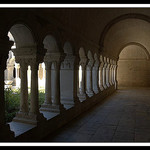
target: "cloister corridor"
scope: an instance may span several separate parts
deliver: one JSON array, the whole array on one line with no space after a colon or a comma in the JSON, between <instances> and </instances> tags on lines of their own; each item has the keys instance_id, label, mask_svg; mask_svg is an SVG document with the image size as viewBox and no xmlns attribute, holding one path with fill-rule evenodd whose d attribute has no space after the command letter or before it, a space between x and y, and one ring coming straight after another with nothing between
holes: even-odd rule
<instances>
[{"instance_id":1,"label":"cloister corridor","mask_svg":"<svg viewBox=\"0 0 150 150\"><path fill-rule=\"evenodd\" d=\"M49 7L40 8L10 8L0 9L0 19L3 20L0 24L0 142L23 143L27 142L36 144L45 143L58 145L60 143L100 143L133 143L150 143L150 41L150 6L146 8L128 8L124 7L116 8L102 8L101 6L94 8L79 7L71 8L60 7L52 8L50 4Z\"/></svg>"},{"instance_id":2,"label":"cloister corridor","mask_svg":"<svg viewBox=\"0 0 150 150\"><path fill-rule=\"evenodd\" d=\"M140 87L133 88L127 87L125 88L120 88L114 93L95 106L94 106L84 113L76 118L66 125L61 128L54 134L52 134L43 139L43 141L48 142L105 142L149 142L150 140L150 97L150 88Z\"/></svg>"}]
</instances>

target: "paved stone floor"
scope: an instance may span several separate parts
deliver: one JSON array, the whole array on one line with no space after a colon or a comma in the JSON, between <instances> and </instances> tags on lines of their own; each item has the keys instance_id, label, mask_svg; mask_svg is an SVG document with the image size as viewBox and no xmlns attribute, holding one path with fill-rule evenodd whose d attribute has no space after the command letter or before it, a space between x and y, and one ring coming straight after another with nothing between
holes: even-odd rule
<instances>
[{"instance_id":1,"label":"paved stone floor","mask_svg":"<svg viewBox=\"0 0 150 150\"><path fill-rule=\"evenodd\" d=\"M69 123L60 129L54 134L48 136L42 141L49 142L150 142L150 88L123 88L118 90L112 95L108 97L100 103L73 120Z\"/></svg>"}]
</instances>

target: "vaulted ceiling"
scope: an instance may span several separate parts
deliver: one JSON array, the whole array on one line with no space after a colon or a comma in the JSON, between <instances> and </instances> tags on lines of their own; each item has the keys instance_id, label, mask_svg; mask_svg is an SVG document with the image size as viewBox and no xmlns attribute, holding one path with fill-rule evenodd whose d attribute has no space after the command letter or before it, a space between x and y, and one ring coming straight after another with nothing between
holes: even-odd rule
<instances>
[{"instance_id":1,"label":"vaulted ceiling","mask_svg":"<svg viewBox=\"0 0 150 150\"><path fill-rule=\"evenodd\" d=\"M120 53L123 48L131 43L142 45L147 52L150 53L150 8L93 8L67 8L33 8L22 10L28 12L29 12L40 18L39 21L44 24L51 24L56 25L65 30L71 33L81 37L89 42L94 43L105 56L110 56L113 58L118 59Z\"/></svg>"}]
</instances>

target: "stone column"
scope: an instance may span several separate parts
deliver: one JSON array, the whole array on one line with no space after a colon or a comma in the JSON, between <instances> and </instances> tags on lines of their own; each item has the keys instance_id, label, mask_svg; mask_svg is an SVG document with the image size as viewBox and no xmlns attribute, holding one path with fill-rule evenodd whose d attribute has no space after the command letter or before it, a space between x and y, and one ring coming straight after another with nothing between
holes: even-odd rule
<instances>
[{"instance_id":1,"label":"stone column","mask_svg":"<svg viewBox=\"0 0 150 150\"><path fill-rule=\"evenodd\" d=\"M44 118L43 114L40 113L39 108L39 100L38 85L38 68L39 64L36 60L32 59L30 60L31 72L31 100L30 104L29 117L30 123L35 124L37 125L39 122L46 121L46 118Z\"/></svg>"},{"instance_id":2,"label":"stone column","mask_svg":"<svg viewBox=\"0 0 150 150\"><path fill-rule=\"evenodd\" d=\"M4 89L4 73L5 67L3 63L2 65L3 62L1 61L5 61L6 63L7 58L6 60L2 58L4 57L2 56L0 56L0 62L1 60L0 69L0 125L5 125L5 104Z\"/></svg>"},{"instance_id":3,"label":"stone column","mask_svg":"<svg viewBox=\"0 0 150 150\"><path fill-rule=\"evenodd\" d=\"M114 72L115 68L114 63L114 59L112 62L112 84L114 85L115 84L114 77Z\"/></svg>"},{"instance_id":4,"label":"stone column","mask_svg":"<svg viewBox=\"0 0 150 150\"><path fill-rule=\"evenodd\" d=\"M86 67L86 92L89 97L92 97L94 94L92 88L92 65L88 64Z\"/></svg>"},{"instance_id":5,"label":"stone column","mask_svg":"<svg viewBox=\"0 0 150 150\"><path fill-rule=\"evenodd\" d=\"M5 119L5 104L4 89L4 72L6 64L5 64L7 59L7 55L6 57L1 55L0 56L0 141L7 141L12 140L14 136L14 132L10 131L10 127L9 124L6 124Z\"/></svg>"},{"instance_id":6,"label":"stone column","mask_svg":"<svg viewBox=\"0 0 150 150\"><path fill-rule=\"evenodd\" d=\"M106 59L107 64L106 71L106 84L108 88L110 86L109 79L110 66L109 58Z\"/></svg>"},{"instance_id":7,"label":"stone column","mask_svg":"<svg viewBox=\"0 0 150 150\"><path fill-rule=\"evenodd\" d=\"M117 81L117 68L118 66L116 61L113 63L115 64L114 73L114 77L115 89L117 89L118 82Z\"/></svg>"},{"instance_id":8,"label":"stone column","mask_svg":"<svg viewBox=\"0 0 150 150\"><path fill-rule=\"evenodd\" d=\"M80 101L82 102L82 101L86 100L85 86L85 64L80 62L79 65L81 65L82 71L82 76L81 87L80 87L78 96Z\"/></svg>"},{"instance_id":9,"label":"stone column","mask_svg":"<svg viewBox=\"0 0 150 150\"><path fill-rule=\"evenodd\" d=\"M104 56L104 60L103 71L103 85L104 89L107 89L106 80L106 69L107 65L106 58Z\"/></svg>"},{"instance_id":10,"label":"stone column","mask_svg":"<svg viewBox=\"0 0 150 150\"><path fill-rule=\"evenodd\" d=\"M53 68L52 66L53 73L52 80L53 80L52 84L53 92L53 97L52 104L53 108L52 108L54 112L57 112L62 113L65 109L63 105L61 104L60 99L60 63L62 62L58 61L52 61L52 64Z\"/></svg>"},{"instance_id":11,"label":"stone column","mask_svg":"<svg viewBox=\"0 0 150 150\"><path fill-rule=\"evenodd\" d=\"M13 140L14 136L14 132L11 131L10 128L9 124L6 124L5 117L5 104L4 87L4 72L6 68L6 62L8 57L8 53L10 49L13 44L13 42L8 40L8 37L6 37L5 41L4 39L0 39L0 141L8 141L6 142Z\"/></svg>"},{"instance_id":12,"label":"stone column","mask_svg":"<svg viewBox=\"0 0 150 150\"><path fill-rule=\"evenodd\" d=\"M16 87L19 88L20 88L20 77L19 76L20 64L16 63L15 62L16 75L16 79L15 77L16 81Z\"/></svg>"},{"instance_id":13,"label":"stone column","mask_svg":"<svg viewBox=\"0 0 150 150\"><path fill-rule=\"evenodd\" d=\"M100 80L98 80L99 72L99 68L98 70L99 67L98 66L94 66L92 72L92 76L93 90L96 95L99 91L98 81Z\"/></svg>"},{"instance_id":14,"label":"stone column","mask_svg":"<svg viewBox=\"0 0 150 150\"><path fill-rule=\"evenodd\" d=\"M94 64L92 72L92 76L93 90L96 95L99 91L99 85L98 87L99 79L99 61L96 54L94 54L95 63Z\"/></svg>"},{"instance_id":15,"label":"stone column","mask_svg":"<svg viewBox=\"0 0 150 150\"><path fill-rule=\"evenodd\" d=\"M16 59L18 63L19 61L20 65L20 74L21 82L20 101L20 109L18 113L17 111L15 118L14 116L13 121L20 122L21 122L25 119L23 118L28 118L29 107L28 104L28 88L27 73L28 65L26 60L24 59Z\"/></svg>"},{"instance_id":16,"label":"stone column","mask_svg":"<svg viewBox=\"0 0 150 150\"><path fill-rule=\"evenodd\" d=\"M48 104L52 104L51 97L51 62L45 62L46 76L45 90L45 102L43 103Z\"/></svg>"},{"instance_id":17,"label":"stone column","mask_svg":"<svg viewBox=\"0 0 150 150\"><path fill-rule=\"evenodd\" d=\"M31 65L31 99L30 110L30 114L36 114L36 116L39 112L38 96L39 95L38 92L38 63L34 62L32 62Z\"/></svg>"},{"instance_id":18,"label":"stone column","mask_svg":"<svg viewBox=\"0 0 150 150\"><path fill-rule=\"evenodd\" d=\"M20 71L21 79L21 91L20 95L21 93L20 105L20 109L19 113L24 114L28 114L28 88L27 75L27 71L28 67L27 63L23 60L21 60L20 65L20 69L21 73Z\"/></svg>"},{"instance_id":19,"label":"stone column","mask_svg":"<svg viewBox=\"0 0 150 150\"><path fill-rule=\"evenodd\" d=\"M104 64L101 60L99 69L100 71L99 77L100 76L99 78L100 80L100 90L103 91L104 90L103 81L103 70Z\"/></svg>"},{"instance_id":20,"label":"stone column","mask_svg":"<svg viewBox=\"0 0 150 150\"><path fill-rule=\"evenodd\" d=\"M75 56L74 69L74 76L73 81L74 79L73 84L73 88L74 86L73 91L73 96L75 106L77 103L78 105L80 101L78 96L79 90L79 56Z\"/></svg>"},{"instance_id":21,"label":"stone column","mask_svg":"<svg viewBox=\"0 0 150 150\"><path fill-rule=\"evenodd\" d=\"M109 81L111 87L112 84L112 60L110 58L110 66L109 77Z\"/></svg>"},{"instance_id":22,"label":"stone column","mask_svg":"<svg viewBox=\"0 0 150 150\"><path fill-rule=\"evenodd\" d=\"M61 96L61 102L64 106L67 109L78 104L80 102L78 96L77 97L78 89L78 76L79 64L79 60L78 56L74 56L73 54L67 54L64 61L61 63L60 78L60 86L61 92L60 90Z\"/></svg>"},{"instance_id":23,"label":"stone column","mask_svg":"<svg viewBox=\"0 0 150 150\"><path fill-rule=\"evenodd\" d=\"M45 66L46 74L45 89L45 98L44 105L43 103L40 109L40 111L50 111L51 109L52 102L51 97L51 62L49 62L45 61Z\"/></svg>"}]
</instances>

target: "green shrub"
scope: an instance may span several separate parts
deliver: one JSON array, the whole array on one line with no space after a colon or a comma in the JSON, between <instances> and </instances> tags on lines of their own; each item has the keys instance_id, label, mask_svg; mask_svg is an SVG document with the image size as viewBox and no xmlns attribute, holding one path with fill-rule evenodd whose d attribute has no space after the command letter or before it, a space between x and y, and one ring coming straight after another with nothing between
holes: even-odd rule
<instances>
[{"instance_id":1,"label":"green shrub","mask_svg":"<svg viewBox=\"0 0 150 150\"><path fill-rule=\"evenodd\" d=\"M15 117L16 113L17 112L19 111L20 103L20 89L11 90L9 89L6 90L5 88L4 92L5 96L5 121L7 122L11 122L14 117ZM39 90L39 107L44 103L45 97L45 91L43 90ZM28 96L29 100L28 101L30 105L30 99L31 95L30 92Z\"/></svg>"},{"instance_id":2,"label":"green shrub","mask_svg":"<svg viewBox=\"0 0 150 150\"><path fill-rule=\"evenodd\" d=\"M5 97L5 114L6 122L10 122L15 116L16 112L19 111L20 101L20 89L16 90L12 90L8 89L4 91Z\"/></svg>"}]
</instances>

